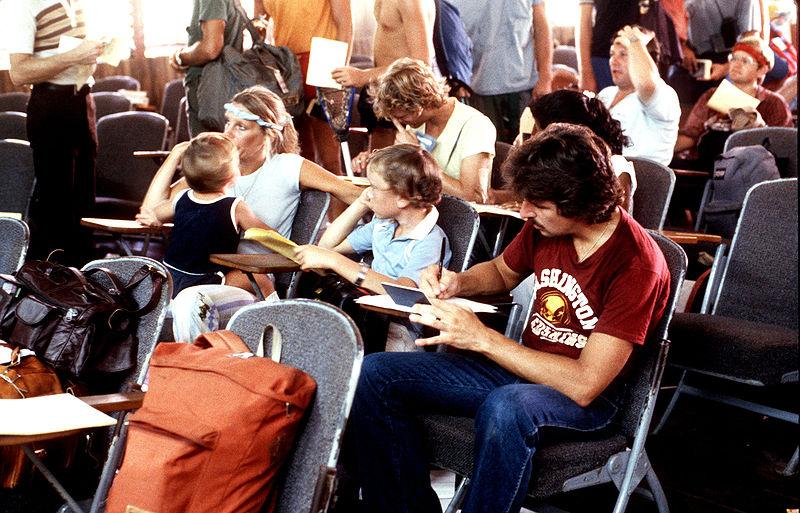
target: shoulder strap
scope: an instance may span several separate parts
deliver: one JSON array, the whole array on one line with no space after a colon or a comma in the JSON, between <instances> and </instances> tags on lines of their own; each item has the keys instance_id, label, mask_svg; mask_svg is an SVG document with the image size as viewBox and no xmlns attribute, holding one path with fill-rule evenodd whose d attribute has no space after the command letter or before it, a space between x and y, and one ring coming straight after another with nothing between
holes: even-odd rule
<instances>
[{"instance_id":1,"label":"shoulder strap","mask_svg":"<svg viewBox=\"0 0 800 513\"><path fill-rule=\"evenodd\" d=\"M232 3L245 24L246 29L247 29L251 36L253 47L264 42L264 40L242 7L239 0L232 0Z\"/></svg>"}]
</instances>

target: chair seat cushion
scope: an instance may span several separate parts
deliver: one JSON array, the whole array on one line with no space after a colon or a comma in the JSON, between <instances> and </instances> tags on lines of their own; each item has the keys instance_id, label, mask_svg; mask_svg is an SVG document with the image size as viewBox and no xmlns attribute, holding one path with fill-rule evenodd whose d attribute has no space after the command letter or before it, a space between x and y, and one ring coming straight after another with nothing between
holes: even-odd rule
<instances>
[{"instance_id":1,"label":"chair seat cushion","mask_svg":"<svg viewBox=\"0 0 800 513\"><path fill-rule=\"evenodd\" d=\"M783 376L798 369L798 332L784 327L768 324L715 315L688 313L674 314L669 330L672 343L669 362L679 367L732 378L738 381L767 385L779 384Z\"/></svg>"},{"instance_id":2,"label":"chair seat cushion","mask_svg":"<svg viewBox=\"0 0 800 513\"><path fill-rule=\"evenodd\" d=\"M535 453L533 464L533 474L527 495L534 499L543 499L561 492L564 481L588 471L603 467L611 456L626 449L627 443L625 436L617 434L598 434L589 439L571 439L546 444ZM474 429L474 422L472 418L431 415L422 418L431 463L464 476L471 476L473 463ZM538 469L547 469L540 473Z\"/></svg>"}]
</instances>

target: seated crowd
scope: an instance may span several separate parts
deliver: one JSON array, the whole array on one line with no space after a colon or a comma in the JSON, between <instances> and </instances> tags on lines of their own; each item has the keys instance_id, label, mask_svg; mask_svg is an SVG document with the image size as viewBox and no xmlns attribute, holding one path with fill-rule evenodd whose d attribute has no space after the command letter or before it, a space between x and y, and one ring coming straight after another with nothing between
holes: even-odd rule
<instances>
[{"instance_id":1,"label":"seated crowd","mask_svg":"<svg viewBox=\"0 0 800 513\"><path fill-rule=\"evenodd\" d=\"M321 270L336 274L349 289L382 295L385 283L421 288L431 304L415 306L409 320L383 321L382 339L369 341L342 450L347 482L340 489L336 511L440 511L415 417L423 412L475 418L474 469L462 512L519 511L535 467L532 458L554 430L590 436L608 427L620 412L622 371L666 311L671 278L663 255L645 229L632 216L638 183L630 157L641 157L669 166L675 157L692 159L708 170L723 147L702 144L720 131L722 140L736 129L763 126L793 126L786 98L762 85L777 60L767 41L746 31L727 52L726 80L740 92L759 101L757 107L720 112L708 104L720 87L703 91L681 124L682 99L661 69L664 48L654 32L632 22L615 28L606 57L610 80L596 94L569 89L551 90L551 75L538 65L539 85L501 113L516 128L526 103L535 122L530 138L520 133L501 168L505 187L491 187L497 140L498 104L475 92L476 102L461 101L432 63L428 46L409 42L403 55L392 55L386 43L399 35L384 34L373 69L339 68L331 75L344 86L357 86L386 136L352 158L352 169L369 181L365 189L341 177L332 132L309 113L293 120L280 96L260 85L243 89L224 104L226 124L222 133L205 132L195 117L197 96L189 96L194 137L173 147L152 180L136 219L146 227L174 223L163 260L172 275L173 293L165 335L189 343L203 333L223 329L238 310L259 300L280 301L273 275L256 274L252 281L241 271L208 262L211 253L269 253L264 246L241 237L248 228L264 228L289 239L303 190L323 190L341 203L343 211L331 215L318 242L298 246L293 255L303 271ZM500 255L459 272L448 270L453 244L439 224L437 205L444 194L479 204L517 202L524 225ZM488 327L473 312L442 301L450 297L506 294L532 276L533 302L519 343ZM193 91L207 24L190 46L175 54L173 66L190 69L187 87ZM352 28L334 19L325 34L352 38ZM332 283L305 272L309 290ZM537 58L551 68L551 53L535 50ZM32 232L38 256L42 232ZM543 2L533 1L535 19ZM301 148L299 137L315 142ZM427 20L427 12L412 15Z\"/></svg>"}]
</instances>

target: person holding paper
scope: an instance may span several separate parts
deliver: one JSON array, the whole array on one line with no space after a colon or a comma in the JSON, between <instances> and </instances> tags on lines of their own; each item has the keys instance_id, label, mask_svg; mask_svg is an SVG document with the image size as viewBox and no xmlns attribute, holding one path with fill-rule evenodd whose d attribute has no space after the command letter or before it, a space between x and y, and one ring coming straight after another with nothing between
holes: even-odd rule
<instances>
[{"instance_id":1,"label":"person holding paper","mask_svg":"<svg viewBox=\"0 0 800 513\"><path fill-rule=\"evenodd\" d=\"M620 121L624 132L631 144L623 149L623 156L644 157L666 165L670 163L677 135L680 116L680 107L677 94L659 75L657 64L659 58L660 46L653 32L638 26L625 26L617 34L611 46L609 62L614 85L607 87L598 93L597 98L604 103L614 118Z\"/></svg>"},{"instance_id":2,"label":"person holding paper","mask_svg":"<svg viewBox=\"0 0 800 513\"><path fill-rule=\"evenodd\" d=\"M366 506L361 512L439 511L438 497L430 487L427 454L422 446L417 414L441 414L475 417L475 462L462 513L519 511L533 471L532 458L540 443L541 429L558 429L573 436L600 430L615 419L620 391L616 378L665 310L671 281L665 259L650 235L618 206L619 192L606 145L586 127L555 123L513 151L504 165L514 187L524 199L521 212L527 224L502 255L460 273L444 271L440 280L433 265L420 276L420 288L427 294L432 305L416 305L410 320L439 330L438 336L416 340L419 346L442 344L459 351L371 354L364 359L351 413L343 458L354 457L356 477ZM534 302L520 344L483 325L474 313L438 299L507 292L531 274L535 275Z\"/></svg>"},{"instance_id":3,"label":"person holding paper","mask_svg":"<svg viewBox=\"0 0 800 513\"><path fill-rule=\"evenodd\" d=\"M90 258L90 244L87 236L79 228L80 218L89 214L94 204L96 139L94 102L89 94L96 62L104 50L105 43L87 40L82 4L78 1L68 2L56 0L9 0L4 2L2 20L5 47L10 55L10 77L15 86L33 84L27 110L27 132L32 150L37 183L30 219L32 233L29 258L45 258L52 249L65 249L64 262L80 266ZM78 44L73 47L67 43L75 37Z\"/></svg>"},{"instance_id":4,"label":"person holding paper","mask_svg":"<svg viewBox=\"0 0 800 513\"><path fill-rule=\"evenodd\" d=\"M774 63L774 54L763 40L756 36L749 36L736 43L728 58L730 64L729 75L730 83L739 91L758 101L756 109L766 126L792 126L792 120L788 105L782 96L761 86L763 79ZM699 140L707 131L709 126L719 118L728 118L730 108L743 107L734 97L733 102L722 99L720 104L726 108L725 112L720 112L709 107L710 100L718 98L716 94L722 87L709 89L696 102L689 116L680 130L675 147L675 152L695 149ZM710 155L704 160L713 159L719 151L711 151L715 156Z\"/></svg>"}]
</instances>

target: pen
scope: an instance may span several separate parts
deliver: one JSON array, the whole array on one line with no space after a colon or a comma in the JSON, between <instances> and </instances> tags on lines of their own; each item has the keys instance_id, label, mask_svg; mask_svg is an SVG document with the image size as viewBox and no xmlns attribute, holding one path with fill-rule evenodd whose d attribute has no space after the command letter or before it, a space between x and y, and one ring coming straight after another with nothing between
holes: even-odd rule
<instances>
[{"instance_id":1,"label":"pen","mask_svg":"<svg viewBox=\"0 0 800 513\"><path fill-rule=\"evenodd\" d=\"M445 260L446 244L446 240L443 236L441 246L440 256L438 265L437 280L440 281L442 277L444 258Z\"/></svg>"}]
</instances>

